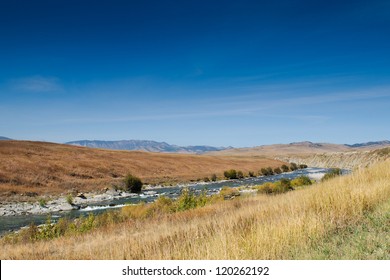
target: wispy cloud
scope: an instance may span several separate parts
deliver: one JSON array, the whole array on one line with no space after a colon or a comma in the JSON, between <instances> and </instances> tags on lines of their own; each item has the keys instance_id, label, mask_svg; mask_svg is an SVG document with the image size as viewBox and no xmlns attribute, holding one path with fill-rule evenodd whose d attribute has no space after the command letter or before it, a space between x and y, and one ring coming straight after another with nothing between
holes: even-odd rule
<instances>
[{"instance_id":1,"label":"wispy cloud","mask_svg":"<svg viewBox=\"0 0 390 280\"><path fill-rule=\"evenodd\" d=\"M106 104L104 108L100 105L94 106L112 113L104 115L92 112L88 115L78 116L77 115L59 120L56 122L72 124L70 123L114 123L148 121L170 121L188 119L204 119L224 117L241 117L245 116L252 117L260 116L272 118L282 118L295 119L303 121L326 121L333 117L329 116L326 109L330 106L336 107L341 109L350 104L352 107L354 102L359 101L359 103L367 101L390 97L390 87L384 87L380 88L373 88L357 91L337 91L330 93L318 93L311 95L285 97L283 98L278 97L264 98L263 94L241 97L233 96L222 98L206 98L199 100L195 99L191 101L187 100L168 100L155 104L139 104L139 109L135 109L131 112L122 112L118 104L111 105ZM146 107L150 108L146 112L141 109Z\"/></svg>"},{"instance_id":2,"label":"wispy cloud","mask_svg":"<svg viewBox=\"0 0 390 280\"><path fill-rule=\"evenodd\" d=\"M58 92L63 90L63 86L61 84L59 79L55 77L33 76L27 77L22 78L14 79L10 82L11 88L18 91L26 92L39 93L43 93Z\"/></svg>"},{"instance_id":3,"label":"wispy cloud","mask_svg":"<svg viewBox=\"0 0 390 280\"><path fill-rule=\"evenodd\" d=\"M239 94L224 97L210 98L203 100L203 104L213 104L213 106L225 106L249 108L253 108L257 110L265 108L269 108L275 106L284 106L311 105L332 103L357 101L366 100L374 100L374 99L390 97L390 86L381 86L355 90L348 89L348 90L325 89L319 92L316 86L318 84L311 83L311 87L307 87L307 83L303 83L299 84L269 85L252 89L252 93L237 95Z\"/></svg>"}]
</instances>

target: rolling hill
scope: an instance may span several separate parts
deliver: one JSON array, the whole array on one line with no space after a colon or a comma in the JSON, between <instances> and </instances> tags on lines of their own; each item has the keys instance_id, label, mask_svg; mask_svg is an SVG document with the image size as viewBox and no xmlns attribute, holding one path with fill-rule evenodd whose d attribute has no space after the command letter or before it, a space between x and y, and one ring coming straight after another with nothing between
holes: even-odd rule
<instances>
[{"instance_id":1,"label":"rolling hill","mask_svg":"<svg viewBox=\"0 0 390 280\"><path fill-rule=\"evenodd\" d=\"M158 184L190 181L209 177L214 173L222 179L224 170L233 168L244 172L257 171L266 166L276 167L284 163L275 159L262 158L179 154L155 153L136 151L120 151L96 149L44 142L18 141L0 141L0 195L17 195L28 192L59 194L73 190L86 191L98 190L120 184L124 176L129 172L141 178L145 183Z\"/></svg>"},{"instance_id":2,"label":"rolling hill","mask_svg":"<svg viewBox=\"0 0 390 280\"><path fill-rule=\"evenodd\" d=\"M288 156L317 154L332 153L345 152L366 151L388 147L390 146L390 141L384 140L386 141L369 142L350 145L346 144L317 143L307 141L303 142L297 142L286 144L281 144L267 145L259 146L251 148L243 148L229 149L221 151L208 153L216 155L245 156L266 156L270 157L281 156Z\"/></svg>"}]
</instances>

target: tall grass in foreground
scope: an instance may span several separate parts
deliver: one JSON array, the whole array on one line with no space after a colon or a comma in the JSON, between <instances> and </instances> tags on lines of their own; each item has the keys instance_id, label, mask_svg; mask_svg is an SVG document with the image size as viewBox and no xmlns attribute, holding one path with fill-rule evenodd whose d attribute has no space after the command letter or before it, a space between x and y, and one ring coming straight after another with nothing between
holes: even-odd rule
<instances>
[{"instance_id":1,"label":"tall grass in foreground","mask_svg":"<svg viewBox=\"0 0 390 280\"><path fill-rule=\"evenodd\" d=\"M58 239L27 244L2 244L0 259L286 259L306 257L299 252L305 252L331 235L336 235L356 226L378 207L390 200L390 162L386 161L365 169L358 170L349 176L338 177L305 189L274 196L261 195L228 201L223 201L200 208L158 216L150 219L131 219L122 223L104 227L83 235L57 238Z\"/></svg>"}]
</instances>

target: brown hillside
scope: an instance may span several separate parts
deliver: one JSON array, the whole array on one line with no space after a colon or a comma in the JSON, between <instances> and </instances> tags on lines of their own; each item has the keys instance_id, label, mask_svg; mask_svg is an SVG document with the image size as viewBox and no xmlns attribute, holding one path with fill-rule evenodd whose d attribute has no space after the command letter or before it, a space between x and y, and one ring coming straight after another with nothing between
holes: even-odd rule
<instances>
[{"instance_id":1,"label":"brown hillside","mask_svg":"<svg viewBox=\"0 0 390 280\"><path fill-rule=\"evenodd\" d=\"M320 153L339 152L343 152L352 151L357 149L350 148L344 145L325 143L299 142L294 143L286 144L279 144L259 146L251 148L241 148L208 153L210 155L218 155L241 156L264 156L271 157L283 155L291 155L314 154Z\"/></svg>"},{"instance_id":2,"label":"brown hillside","mask_svg":"<svg viewBox=\"0 0 390 280\"><path fill-rule=\"evenodd\" d=\"M274 158L274 157L289 156L311 156L317 154L339 153L352 152L359 152L372 151L389 147L388 141L383 141L375 142L379 144L363 145L359 147L352 147L345 145L341 144L323 143L314 143L307 141L302 142L298 142L287 144L282 144L266 145L248 148L240 148L225 150L214 152L207 153L210 155L240 156L260 156Z\"/></svg>"},{"instance_id":3,"label":"brown hillside","mask_svg":"<svg viewBox=\"0 0 390 280\"><path fill-rule=\"evenodd\" d=\"M29 192L35 192L39 194L55 194L66 193L72 190L85 191L95 190L121 183L123 177L129 172L139 177L146 183L169 183L196 180L200 178L209 177L214 173L221 178L224 170L233 168L245 172L252 171L256 172L263 167L269 166L274 167L281 166L283 162L262 157L253 158L245 157L198 155L168 154L128 151L119 151L95 149L42 142L16 141L0 141L0 194L3 198L8 195L17 195Z\"/></svg>"}]
</instances>

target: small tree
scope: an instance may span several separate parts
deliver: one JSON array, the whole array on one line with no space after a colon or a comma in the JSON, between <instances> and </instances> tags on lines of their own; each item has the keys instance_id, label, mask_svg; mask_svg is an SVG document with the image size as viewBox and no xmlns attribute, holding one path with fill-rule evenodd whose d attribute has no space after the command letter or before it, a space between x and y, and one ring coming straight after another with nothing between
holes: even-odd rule
<instances>
[{"instance_id":1,"label":"small tree","mask_svg":"<svg viewBox=\"0 0 390 280\"><path fill-rule=\"evenodd\" d=\"M289 171L289 167L288 166L284 164L284 165L281 166L281 170L284 172L288 172Z\"/></svg>"},{"instance_id":2,"label":"small tree","mask_svg":"<svg viewBox=\"0 0 390 280\"><path fill-rule=\"evenodd\" d=\"M262 168L260 172L261 172L262 175L266 176L273 175L273 171L271 167L267 167L269 168Z\"/></svg>"},{"instance_id":3,"label":"small tree","mask_svg":"<svg viewBox=\"0 0 390 280\"><path fill-rule=\"evenodd\" d=\"M224 172L224 176L228 179L237 179L237 171L233 169L229 170L228 170Z\"/></svg>"},{"instance_id":4,"label":"small tree","mask_svg":"<svg viewBox=\"0 0 390 280\"><path fill-rule=\"evenodd\" d=\"M132 193L137 193L141 192L141 191L143 184L141 180L137 177L133 176L132 174L128 174L125 178L124 181L126 189Z\"/></svg>"},{"instance_id":5,"label":"small tree","mask_svg":"<svg viewBox=\"0 0 390 280\"><path fill-rule=\"evenodd\" d=\"M274 173L277 174L281 174L282 172L282 170L278 167L274 169Z\"/></svg>"},{"instance_id":6,"label":"small tree","mask_svg":"<svg viewBox=\"0 0 390 280\"><path fill-rule=\"evenodd\" d=\"M298 168L298 167L296 163L291 163L290 166L290 170L293 171L297 170Z\"/></svg>"}]
</instances>

